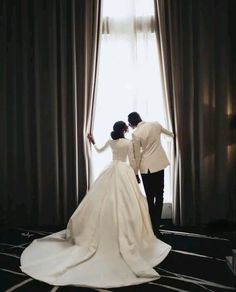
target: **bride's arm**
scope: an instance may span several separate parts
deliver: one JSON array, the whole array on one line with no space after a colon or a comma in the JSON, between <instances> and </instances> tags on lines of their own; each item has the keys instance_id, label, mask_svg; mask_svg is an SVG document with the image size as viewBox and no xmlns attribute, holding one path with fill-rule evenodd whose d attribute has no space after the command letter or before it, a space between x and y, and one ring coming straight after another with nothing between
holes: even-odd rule
<instances>
[{"instance_id":1,"label":"bride's arm","mask_svg":"<svg viewBox=\"0 0 236 292\"><path fill-rule=\"evenodd\" d=\"M92 134L88 134L87 136L90 142L91 143L92 143L96 151L99 153L103 152L106 148L108 148L110 142L110 138L102 147L99 147L96 145L95 140Z\"/></svg>"},{"instance_id":2,"label":"bride's arm","mask_svg":"<svg viewBox=\"0 0 236 292\"><path fill-rule=\"evenodd\" d=\"M110 138L102 147L98 147L95 143L94 145L93 143L94 147L98 153L100 153L104 151L106 149L107 149L110 143Z\"/></svg>"}]
</instances>

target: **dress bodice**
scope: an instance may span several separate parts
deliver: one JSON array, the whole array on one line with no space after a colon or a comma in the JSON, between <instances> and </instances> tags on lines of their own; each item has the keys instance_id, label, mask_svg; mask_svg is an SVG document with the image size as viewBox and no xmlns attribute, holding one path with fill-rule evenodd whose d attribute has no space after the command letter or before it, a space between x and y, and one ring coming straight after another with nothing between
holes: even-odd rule
<instances>
[{"instance_id":1,"label":"dress bodice","mask_svg":"<svg viewBox=\"0 0 236 292\"><path fill-rule=\"evenodd\" d=\"M106 148L110 147L112 151L112 160L115 161L119 161L126 162L128 157L130 162L134 160L132 149L132 143L129 139L121 138L120 139L114 140L109 139L105 144L105 145L101 147L96 147L98 146L94 145L97 152L103 152Z\"/></svg>"},{"instance_id":2,"label":"dress bodice","mask_svg":"<svg viewBox=\"0 0 236 292\"><path fill-rule=\"evenodd\" d=\"M111 140L110 142L110 146L112 150L112 157L113 161L116 160L122 161L125 162L127 161L127 159L129 152L130 141L126 139L119 139L117 140Z\"/></svg>"}]
</instances>

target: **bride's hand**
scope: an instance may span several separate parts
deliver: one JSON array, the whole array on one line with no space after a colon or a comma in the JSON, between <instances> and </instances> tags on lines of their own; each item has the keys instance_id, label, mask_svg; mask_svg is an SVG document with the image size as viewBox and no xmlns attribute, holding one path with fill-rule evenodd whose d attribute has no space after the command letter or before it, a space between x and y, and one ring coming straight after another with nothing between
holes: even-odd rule
<instances>
[{"instance_id":1,"label":"bride's hand","mask_svg":"<svg viewBox=\"0 0 236 292\"><path fill-rule=\"evenodd\" d=\"M93 134L89 133L87 136L88 140L89 138L90 143L95 144L95 140L94 139Z\"/></svg>"}]
</instances>

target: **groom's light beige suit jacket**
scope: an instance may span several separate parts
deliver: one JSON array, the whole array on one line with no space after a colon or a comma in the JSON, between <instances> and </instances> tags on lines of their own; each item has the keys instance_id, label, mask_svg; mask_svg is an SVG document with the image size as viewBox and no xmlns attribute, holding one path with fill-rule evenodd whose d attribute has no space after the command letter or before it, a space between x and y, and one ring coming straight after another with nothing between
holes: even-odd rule
<instances>
[{"instance_id":1,"label":"groom's light beige suit jacket","mask_svg":"<svg viewBox=\"0 0 236 292\"><path fill-rule=\"evenodd\" d=\"M134 154L134 159L131 165L137 175L140 169L140 173L148 173L148 169L152 173L162 170L170 164L164 149L161 143L161 135L162 133L171 137L174 136L172 132L164 128L157 122L147 122L141 121L137 126L132 135L133 150Z\"/></svg>"}]
</instances>

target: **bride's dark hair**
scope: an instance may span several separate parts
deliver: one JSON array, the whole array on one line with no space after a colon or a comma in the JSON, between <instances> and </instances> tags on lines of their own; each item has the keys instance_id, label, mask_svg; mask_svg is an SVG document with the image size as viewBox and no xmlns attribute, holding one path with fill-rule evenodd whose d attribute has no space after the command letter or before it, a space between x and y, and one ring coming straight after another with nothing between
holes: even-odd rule
<instances>
[{"instance_id":1,"label":"bride's dark hair","mask_svg":"<svg viewBox=\"0 0 236 292\"><path fill-rule=\"evenodd\" d=\"M121 121L117 121L113 126L113 131L111 133L111 138L114 140L116 140L120 138L124 138L124 133L128 128L128 127L125 122Z\"/></svg>"}]
</instances>

